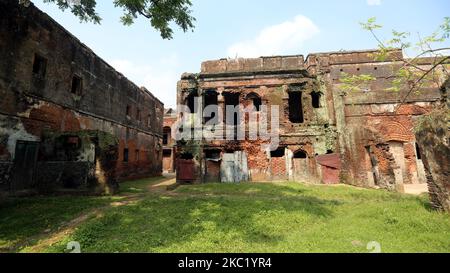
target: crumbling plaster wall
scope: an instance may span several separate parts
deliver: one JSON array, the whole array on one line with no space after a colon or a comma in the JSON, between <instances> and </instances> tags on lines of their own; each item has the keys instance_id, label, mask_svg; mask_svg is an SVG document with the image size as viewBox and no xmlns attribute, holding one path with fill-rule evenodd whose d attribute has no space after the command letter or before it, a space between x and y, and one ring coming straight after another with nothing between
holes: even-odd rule
<instances>
[{"instance_id":1,"label":"crumbling plaster wall","mask_svg":"<svg viewBox=\"0 0 450 273\"><path fill-rule=\"evenodd\" d=\"M286 149L284 157L272 160L269 152L256 153L254 146L260 144L248 141L230 142L198 142L198 147L225 147L248 152L250 170L258 180L272 180L274 166L278 173L286 173L286 179L296 180L292 157L297 150L306 150L308 165L312 166L305 172L311 174L303 180L320 181L322 169L315 161L315 157L331 153L340 153L342 169L340 173L341 182L367 187L379 187L401 191L404 183L423 183L422 163L418 158L415 147L416 141L413 131L413 122L417 117L429 112L439 98L439 92L436 86L430 85L409 97L406 104L399 106L399 101L406 94L404 89L400 92L389 92L385 90L391 86L392 76L402 64L403 55L401 50L390 51L385 62L374 61L374 50L361 51L335 52L312 54L304 60L303 56L280 56L249 59L225 59L203 62L200 74L184 74L178 85L178 103L185 104L187 95L194 91L200 97L205 90L215 90L219 95L219 105L223 102L222 95L227 92L240 93L240 104L247 105L245 98L249 93L256 93L261 97L263 105L280 105L280 145ZM344 93L339 86L343 72L352 75L369 74L377 78L359 92ZM292 123L289 118L289 92L300 92L303 106L303 123ZM311 91L321 92L320 108L311 107ZM421 65L429 67L429 61L422 60Z\"/></svg>"},{"instance_id":2,"label":"crumbling plaster wall","mask_svg":"<svg viewBox=\"0 0 450 273\"><path fill-rule=\"evenodd\" d=\"M310 76L303 66L303 56L290 56L285 57L209 61L202 64L202 72L198 74L184 74L178 85L178 104L187 105L187 97L193 92L201 98L205 91L213 90L217 92L219 106L225 107L224 100L224 95L228 93L238 93L240 106L244 107L252 103L246 99L250 94L257 94L260 98L263 105L268 107L269 111L271 106L279 106L280 127L278 132L281 142L279 147L286 147L285 157L275 159L270 157L270 151L261 149L263 144L270 143L260 139L256 140L234 141L201 141L197 142L201 159L203 149L219 148L223 152L242 151L247 154L251 181L294 180L292 158L293 153L301 149L308 152L310 171L309 181L320 181L320 169L315 163L315 156L338 151L336 130L333 116L329 115L334 112L331 95L324 79ZM289 118L289 92L301 92L304 123L292 123ZM312 108L312 92L320 92L320 108ZM223 127L218 126L216 133L223 136ZM178 154L183 152L184 146L180 144ZM206 164L200 159L199 168ZM225 113L221 115L222 120ZM248 124L246 130L250 129ZM271 117L269 113L269 123Z\"/></svg>"},{"instance_id":3,"label":"crumbling plaster wall","mask_svg":"<svg viewBox=\"0 0 450 273\"><path fill-rule=\"evenodd\" d=\"M8 0L0 2L0 53L2 57L0 64L0 136L1 184L7 184L8 171L14 158L16 140L41 141L43 131L64 132L77 132L85 130L96 130L110 133L121 140L117 148L118 158L114 162L118 180L122 180L152 175L160 175L162 168L162 138L163 104L147 90L136 86L121 74L116 71L55 21L32 5L28 7L19 5L17 1ZM34 70L37 56L45 61L45 67L38 76ZM81 92L73 93L72 86L74 76L81 80ZM129 149L129 161L124 163L123 150Z\"/></svg>"},{"instance_id":4,"label":"crumbling plaster wall","mask_svg":"<svg viewBox=\"0 0 450 273\"><path fill-rule=\"evenodd\" d=\"M343 168L341 174L342 182L368 187L379 186L384 188L402 190L403 183L421 183L417 156L415 150L416 141L413 130L413 120L417 117L429 112L439 98L439 89L435 86L428 86L419 93L415 93L408 97L407 103L400 106L399 101L406 96L407 89L399 92L387 91L386 89L392 86L391 77L399 67L399 61L402 56L401 51L393 51L386 62L374 62L371 52L345 53L334 53L329 58L328 65L329 77L332 84L337 123ZM377 80L370 82L364 90L344 93L340 86L340 78L343 72L352 75L369 74L374 76ZM398 156L392 147L392 142L402 143L403 147L404 162L396 162L395 157L400 160ZM376 166L372 165L376 160ZM403 170L400 166L405 166Z\"/></svg>"}]
</instances>

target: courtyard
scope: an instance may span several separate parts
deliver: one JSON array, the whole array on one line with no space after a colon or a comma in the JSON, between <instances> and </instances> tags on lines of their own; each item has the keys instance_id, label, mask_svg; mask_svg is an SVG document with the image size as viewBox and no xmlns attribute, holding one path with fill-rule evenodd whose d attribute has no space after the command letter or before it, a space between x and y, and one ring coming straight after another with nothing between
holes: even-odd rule
<instances>
[{"instance_id":1,"label":"courtyard","mask_svg":"<svg viewBox=\"0 0 450 273\"><path fill-rule=\"evenodd\" d=\"M431 211L427 194L415 195L392 193L384 190L362 189L343 185L321 186L298 183L256 183L224 184L214 183L190 186L181 186L172 190L174 179L161 177L122 183L119 195L112 197L38 197L6 201L0 208L1 223L0 252L71 252L66 248L69 242L79 242L81 252L131 253L140 252L150 253L209 252L228 253L307 252L332 253L336 252L353 253L368 253L373 251L369 244L379 244L381 252L448 252L450 248L450 219L447 214Z\"/></svg>"}]
</instances>

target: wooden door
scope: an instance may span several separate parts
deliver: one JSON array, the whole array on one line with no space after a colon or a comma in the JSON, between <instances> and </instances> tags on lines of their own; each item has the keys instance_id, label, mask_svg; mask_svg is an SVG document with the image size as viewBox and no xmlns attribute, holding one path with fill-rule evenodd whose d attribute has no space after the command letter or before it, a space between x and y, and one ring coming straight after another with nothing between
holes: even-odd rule
<instances>
[{"instance_id":1,"label":"wooden door","mask_svg":"<svg viewBox=\"0 0 450 273\"><path fill-rule=\"evenodd\" d=\"M12 191L18 191L32 188L36 166L37 159L39 147L39 142L19 141L16 144L15 155L11 188Z\"/></svg>"}]
</instances>

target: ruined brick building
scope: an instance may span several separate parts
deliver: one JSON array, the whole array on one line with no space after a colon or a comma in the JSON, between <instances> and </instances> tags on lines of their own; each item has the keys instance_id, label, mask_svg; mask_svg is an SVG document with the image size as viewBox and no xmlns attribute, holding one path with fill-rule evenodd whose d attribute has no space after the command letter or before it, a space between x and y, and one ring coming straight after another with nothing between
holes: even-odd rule
<instances>
[{"instance_id":1,"label":"ruined brick building","mask_svg":"<svg viewBox=\"0 0 450 273\"><path fill-rule=\"evenodd\" d=\"M392 50L384 62L374 61L373 50L365 51L336 52L312 54L305 59L301 56L281 56L246 59L225 59L203 62L199 74L184 74L178 84L178 104L187 106L193 112L188 119L183 115L184 123L180 127L192 128L193 132L204 125L185 126L189 119L197 119L202 108L215 103L225 110L225 105L254 105L257 112L263 106L279 105L280 126L279 130L280 144L277 150L261 149L259 145L266 140L182 140L178 142L178 182L236 181L298 181L320 183L335 183L342 182L359 186L388 188L401 190L403 183L425 183L425 170L413 131L413 123L416 118L430 111L441 97L439 86L430 85L422 90L409 96L405 104L399 103L408 90L398 92L386 91L391 85L392 76L399 68L404 57L401 50ZM344 92L341 86L342 73L372 75L377 78L360 91ZM219 114L221 125L214 129L217 134L222 135L225 128L239 125L235 121L223 121L227 113ZM431 60L424 58L419 63L425 67L429 65ZM199 98L197 110L192 100Z\"/></svg>"},{"instance_id":2,"label":"ruined brick building","mask_svg":"<svg viewBox=\"0 0 450 273\"><path fill-rule=\"evenodd\" d=\"M177 115L175 110L171 108L165 109L163 125L163 173L174 173L176 170L176 163L175 159L176 151L176 143L172 135L172 128L177 120Z\"/></svg>"},{"instance_id":3,"label":"ruined brick building","mask_svg":"<svg viewBox=\"0 0 450 273\"><path fill-rule=\"evenodd\" d=\"M162 144L163 104L147 90L137 86L115 70L50 17L32 5L27 7L18 4L17 0L1 0L0 6L0 191L7 192L73 190L107 192L114 189L117 181L139 177L160 175L162 171Z\"/></svg>"}]
</instances>

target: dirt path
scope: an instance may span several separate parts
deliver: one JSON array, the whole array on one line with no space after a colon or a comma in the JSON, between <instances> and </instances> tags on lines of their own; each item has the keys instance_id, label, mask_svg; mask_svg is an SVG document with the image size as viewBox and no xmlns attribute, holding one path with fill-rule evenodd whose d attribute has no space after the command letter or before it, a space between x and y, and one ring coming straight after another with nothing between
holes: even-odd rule
<instances>
[{"instance_id":1,"label":"dirt path","mask_svg":"<svg viewBox=\"0 0 450 273\"><path fill-rule=\"evenodd\" d=\"M404 185L405 193L408 194L416 195L420 195L424 193L428 193L428 184L412 184L410 185Z\"/></svg>"},{"instance_id":2,"label":"dirt path","mask_svg":"<svg viewBox=\"0 0 450 273\"><path fill-rule=\"evenodd\" d=\"M168 180L162 182L154 185L150 185L148 188L149 191L155 193L163 194L176 188L176 179L174 178L168 178Z\"/></svg>"},{"instance_id":3,"label":"dirt path","mask_svg":"<svg viewBox=\"0 0 450 273\"><path fill-rule=\"evenodd\" d=\"M164 194L169 192L168 188L173 188L176 184L175 178L169 177L156 184L148 186L147 192L136 194L131 194L121 195L122 200L113 202L105 206L92 209L84 213L67 223L62 224L56 231L50 233L44 232L28 238L19 242L8 250L8 252L17 252L25 248L27 252L36 253L40 253L49 247L61 241L65 238L73 234L80 225L91 219L97 218L101 218L105 213L109 209L136 203L142 200L150 193Z\"/></svg>"}]
</instances>

